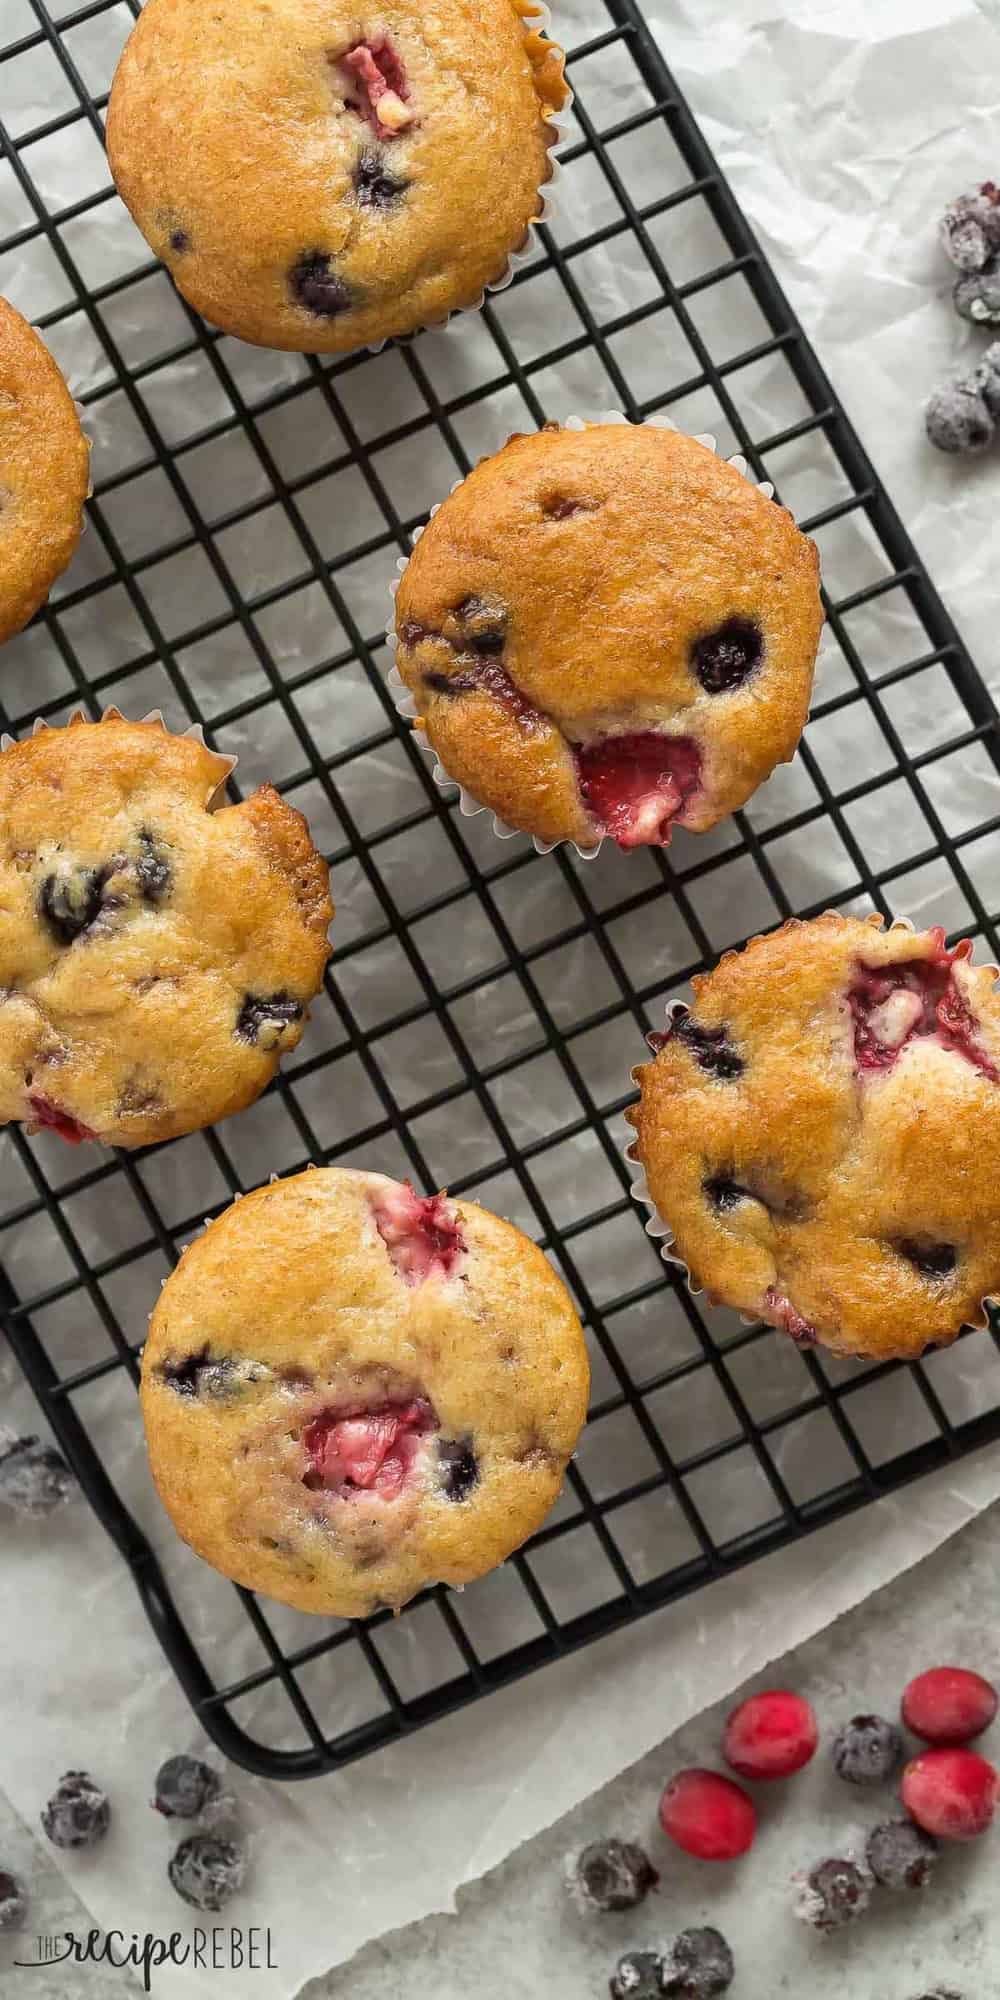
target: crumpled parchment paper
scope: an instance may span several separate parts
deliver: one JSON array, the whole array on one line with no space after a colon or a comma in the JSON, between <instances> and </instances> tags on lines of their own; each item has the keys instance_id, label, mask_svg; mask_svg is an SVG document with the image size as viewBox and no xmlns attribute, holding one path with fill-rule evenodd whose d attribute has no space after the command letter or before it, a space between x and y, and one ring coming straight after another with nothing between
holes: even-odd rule
<instances>
[{"instance_id":1,"label":"crumpled parchment paper","mask_svg":"<svg viewBox=\"0 0 1000 2000\"><path fill-rule=\"evenodd\" d=\"M944 200L999 168L1000 42L996 10L964 0L742 0L676 0L650 17L667 55L990 684L997 690L995 534L1000 458L953 465L924 444L920 404L940 378L969 364L983 340L953 315L934 225ZM336 1776L282 1788L235 1776L255 1838L252 1887L230 1911L234 1922L271 1925L278 1972L157 1973L153 1992L279 2000L378 1933L450 1903L455 1891L696 1712L926 1553L1000 1493L1000 1459L982 1454ZM168 1934L188 1917L164 1881L171 1832L147 1807L155 1765L169 1750L203 1747L112 1546L83 1506L41 1526L0 1521L0 1781L29 1823L64 1768L87 1765L113 1792L116 1828L102 1851L59 1860L100 1926ZM124 1379L95 1386L88 1415L119 1488L151 1536L214 1673L233 1678L262 1664L237 1600L176 1543L148 1483L134 1398ZM229 631L183 664L211 715L260 686L248 649ZM217 415L217 388L189 356L156 377L157 419L177 443ZM996 1400L996 1353L986 1339L929 1360L931 1377L954 1417ZM289 672L330 651L329 611L305 590L266 623L267 639ZM941 674L904 684L897 711L910 748L959 729L963 715ZM940 804L956 825L998 810L1000 782L979 752L969 751L938 776ZM866 1444L879 1458L927 1435L927 1415L895 1377L868 1409ZM592 115L609 126L644 101L629 63L610 50L578 77ZM70 226L89 283L113 276L131 225L111 203ZM273 1105L234 1122L230 1139L248 1183L292 1157ZM164 1212L222 1198L187 1141L151 1163ZM281 774L289 751L270 710L226 731L244 782ZM267 515L230 533L226 551L245 589L266 589L286 555ZM250 473L234 442L221 440L186 466L206 513L240 497ZM627 239L614 239L586 260L590 294L611 312L646 282ZM130 554L177 532L168 497L155 480L138 495L126 485L118 521ZM469 318L421 343L434 382L475 381L482 330ZM117 339L134 354L175 309L164 281L124 291L115 306ZM413 781L391 750L366 759L360 808L374 826L404 811ZM895 904L918 922L967 922L954 888L936 867L901 879ZM33 639L6 649L1 666L13 708L60 691L55 669ZM59 302L58 274L27 248L8 257L2 289L30 315ZM552 415L608 404L587 356L575 356L538 387ZM51 341L78 394L97 386L107 363L79 318L55 328ZM553 340L553 294L526 285L500 302L522 351ZM672 366L667 316L639 327L627 363L640 394L655 394ZM606 220L599 177L586 159L562 183L564 241ZM826 471L804 442L775 468L785 498L801 516L824 501ZM844 592L869 580L872 552L856 522L823 543L826 572ZM353 377L354 412L370 435L401 388L391 355ZM465 412L465 449L491 449L526 415L508 392ZM441 1675L437 1638L403 1619L394 1668L410 1690ZM868 767L857 710L816 742L835 784ZM302 361L225 345L247 395L298 379ZM314 420L304 399L266 420L289 472L308 466ZM321 1662L315 1692L331 1728L362 1719L371 1695ZM453 475L419 444L400 470L408 515L439 496ZM718 949L747 930L745 879L720 876L707 923ZM88 82L102 90L131 17L123 7L88 26ZM896 805L883 793L863 832L876 865L898 858L910 836ZM346 743L372 728L372 701L361 674L341 673L334 728ZM123 1274L115 1308L137 1336L163 1268L155 1257ZM124 466L134 445L115 407L94 403L95 472ZM426 1138L442 1181L476 1165L476 1130L458 1123ZM49 106L46 78L21 59L4 113L27 129ZM785 858L801 904L839 887L834 852ZM86 167L65 136L40 169L53 207L73 198ZM73 1224L96 1258L128 1243L131 1217L95 1208ZM367 632L379 630L393 558L389 553L350 586ZM193 572L157 600L168 633L212 607ZM554 1108L538 1078L503 1110L526 1138L551 1128ZM669 164L650 140L629 148L630 185L645 200L662 193ZM763 826L804 797L798 764L766 786L751 810ZM335 883L341 941L368 920L365 884L348 868ZM556 875L532 871L520 915L543 933L558 907ZM0 1409L21 1430L38 1420L8 1354L0 1355ZM907 643L906 623L885 603L865 632L874 665ZM92 672L115 665L118 635L104 608L82 635ZM288 1727L269 1692L247 1695L239 1720L279 1743ZM554 28L577 42L607 25L596 0L568 0ZM484 996L469 1013L469 1033L518 1035L526 1023ZM16 1238L14 1278L34 1283L51 1247L30 1225ZM45 1336L66 1354L99 1339L75 1303ZM991 909L1000 904L1000 843L966 850ZM588 1200L602 1164L581 1140L561 1176ZM482 1593L482 1631L502 1640L510 1611L501 1577ZM127 692L130 713L171 699L161 673L152 667ZM679 210L665 252L681 278L700 267ZM362 1004L396 993L397 966L369 957ZM787 1444L782 1473L804 1482L819 1446L813 1435ZM764 429L778 427L767 370L745 394ZM597 1071L623 1077L641 1047L608 1039ZM0 1209L23 1194L8 1142L0 1140ZM435 1088L437 1051L407 1053L414 1091ZM313 1110L334 1144L339 1100L325 1075ZM732 1461L717 1504L739 1514L752 1500ZM667 980L673 946L668 921L643 947L660 955ZM677 421L724 433L696 397ZM304 1621L276 1612L275 1627L289 1644L305 1638ZM682 1421L709 1423L696 1376ZM400 849L394 887L405 904L413 858ZM481 1195L532 1227L500 1184ZM326 845L337 841L316 800L302 799ZM841 667L825 652L819 688L834 691ZM593 1479L603 1447L594 1433L580 1460ZM365 1162L398 1172L400 1159L385 1145ZM336 528L337 497L326 495L316 515ZM100 560L87 537L75 581ZM567 1610L588 1581L566 1573ZM622 1279L610 1246L607 1293ZM581 958L561 968L567 983L585 972ZM621 1253L635 1258L634 1226Z\"/></svg>"}]
</instances>

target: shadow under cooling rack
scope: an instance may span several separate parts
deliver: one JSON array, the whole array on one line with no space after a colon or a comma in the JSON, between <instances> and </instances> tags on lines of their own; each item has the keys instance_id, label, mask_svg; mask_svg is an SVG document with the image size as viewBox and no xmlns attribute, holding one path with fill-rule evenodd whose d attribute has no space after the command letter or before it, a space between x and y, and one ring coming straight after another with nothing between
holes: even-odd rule
<instances>
[{"instance_id":1,"label":"shadow under cooling rack","mask_svg":"<svg viewBox=\"0 0 1000 2000\"><path fill-rule=\"evenodd\" d=\"M252 349L205 328L153 264L110 185L101 140L109 80L136 7L99 0L64 12L17 0L18 38L0 50L0 250L3 291L40 325L82 401L95 442L90 531L44 616L4 650L0 725L17 732L80 703L203 723L212 743L239 754L238 788L269 778L302 810L331 863L338 914L327 984L301 1048L260 1104L216 1130L133 1155L80 1154L12 1128L0 1142L2 1320L15 1356L135 1581L163 1647L206 1729L233 1760L270 1777L308 1776L344 1763L1000 1436L1000 1360L994 1335L972 1337L914 1367L862 1366L808 1353L693 1298L659 1259L628 1196L622 1115L644 1032L722 950L789 915L871 907L943 926L998 955L1000 785L994 706L662 60L630 0L570 0L562 14L576 99L558 211L511 287L445 331L337 363ZM355 1626L305 1618L232 1589L173 1540L148 1487L134 1392L148 1307L186 1240L238 1191L312 1161L359 1163L484 1200L539 1239L574 1290L591 1344L595 1403L562 1499L535 1541L491 1577ZM431 506L482 452L549 419L612 408L710 433L775 487L821 548L828 620L812 715L799 752L734 819L698 840L679 832L669 853L538 856L442 799L386 692L383 626L394 562Z\"/></svg>"}]
</instances>

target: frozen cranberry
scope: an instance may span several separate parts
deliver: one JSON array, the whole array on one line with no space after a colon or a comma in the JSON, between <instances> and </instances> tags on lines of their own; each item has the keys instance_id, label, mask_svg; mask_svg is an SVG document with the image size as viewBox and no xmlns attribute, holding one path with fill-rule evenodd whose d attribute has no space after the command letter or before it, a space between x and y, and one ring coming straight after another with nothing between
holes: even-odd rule
<instances>
[{"instance_id":1,"label":"frozen cranberry","mask_svg":"<svg viewBox=\"0 0 1000 2000\"><path fill-rule=\"evenodd\" d=\"M394 1268L407 1284L415 1287L433 1276L450 1277L466 1247L457 1212L444 1194L419 1198L409 1182L388 1184L373 1200L374 1217L378 1231L389 1253Z\"/></svg>"},{"instance_id":2,"label":"frozen cranberry","mask_svg":"<svg viewBox=\"0 0 1000 2000\"><path fill-rule=\"evenodd\" d=\"M721 1774L705 1769L693 1768L677 1774L667 1785L660 1801L659 1816L664 1832L687 1853L706 1860L723 1861L735 1859L749 1849L755 1837L756 1815L752 1801L739 1785Z\"/></svg>"},{"instance_id":3,"label":"frozen cranberry","mask_svg":"<svg viewBox=\"0 0 1000 2000\"><path fill-rule=\"evenodd\" d=\"M642 845L664 846L669 843L673 824L701 783L701 754L694 740L650 730L609 737L575 747L575 755L580 793L592 817L624 851Z\"/></svg>"},{"instance_id":4,"label":"frozen cranberry","mask_svg":"<svg viewBox=\"0 0 1000 2000\"><path fill-rule=\"evenodd\" d=\"M790 1691L770 1690L751 1697L732 1712L726 1724L723 1748L726 1762L742 1776L751 1779L778 1779L792 1775L811 1760L818 1745L818 1727L813 1708L804 1698Z\"/></svg>"},{"instance_id":5,"label":"frozen cranberry","mask_svg":"<svg viewBox=\"0 0 1000 2000\"><path fill-rule=\"evenodd\" d=\"M941 1667L927 1671L913 1679L904 1691L901 1706L902 1721L913 1733L931 1743L940 1746L964 1745L981 1735L995 1719L998 1705L997 1692L989 1681L972 1671L956 1667Z\"/></svg>"},{"instance_id":6,"label":"frozen cranberry","mask_svg":"<svg viewBox=\"0 0 1000 2000\"><path fill-rule=\"evenodd\" d=\"M691 658L695 675L706 692L714 695L731 691L742 685L759 666L763 655L763 636L759 627L751 620L744 618L732 618L716 630L700 638L693 647Z\"/></svg>"},{"instance_id":7,"label":"frozen cranberry","mask_svg":"<svg viewBox=\"0 0 1000 2000\"><path fill-rule=\"evenodd\" d=\"M430 1404L423 1398L415 1398L408 1403L341 1413L325 1412L307 1427L302 1439L308 1462L304 1483L312 1490L330 1491L347 1500L362 1492L374 1493L387 1502L397 1499L405 1486L423 1438L435 1427L436 1419Z\"/></svg>"},{"instance_id":8,"label":"frozen cranberry","mask_svg":"<svg viewBox=\"0 0 1000 2000\"><path fill-rule=\"evenodd\" d=\"M1000 1775L992 1764L973 1751L961 1748L936 1748L919 1755L904 1769L900 1795L905 1809L922 1829L943 1840L970 1841L985 1832L993 1819L1000 1787Z\"/></svg>"},{"instance_id":9,"label":"frozen cranberry","mask_svg":"<svg viewBox=\"0 0 1000 2000\"><path fill-rule=\"evenodd\" d=\"M352 292L344 280L334 271L329 254L315 249L304 254L289 273L289 284L294 300L318 317L333 318L350 309L354 302Z\"/></svg>"}]
</instances>

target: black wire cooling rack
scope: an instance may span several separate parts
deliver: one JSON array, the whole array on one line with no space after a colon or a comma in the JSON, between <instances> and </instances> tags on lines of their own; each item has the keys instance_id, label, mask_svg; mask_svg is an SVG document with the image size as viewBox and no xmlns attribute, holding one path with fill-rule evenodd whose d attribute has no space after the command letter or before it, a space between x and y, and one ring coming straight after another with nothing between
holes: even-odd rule
<instances>
[{"instance_id":1,"label":"black wire cooling rack","mask_svg":"<svg viewBox=\"0 0 1000 2000\"><path fill-rule=\"evenodd\" d=\"M582 0L583 34L570 56L576 124L564 149L563 220L541 230L536 257L474 323L335 364L252 351L205 328L177 299L116 203L100 148L106 87L136 6L93 0L62 15L39 0L13 0L18 37L0 52L2 282L79 383L96 441L90 535L49 611L0 661L4 727L115 703L133 715L162 700L173 722L202 721L217 747L242 750L241 783L270 775L306 812L329 855L340 912L325 996L303 1047L256 1111L172 1147L110 1158L11 1132L0 1214L4 1325L19 1364L135 1581L158 1637L203 1725L232 1760L272 1778L306 1777L343 1764L1000 1436L1000 1369L993 1336L976 1337L913 1368L850 1366L703 1307L656 1257L629 1197L621 1115L641 1035L719 950L784 917L833 905L919 913L998 952L983 861L995 839L996 709L631 0ZM99 1399L135 1383L148 1302L185 1239L246 1183L309 1162L361 1161L492 1202L537 1234L575 1291L593 1350L596 1402L561 1504L527 1550L465 1594L431 1590L397 1621L282 1623L281 1610L237 1592L242 1671L205 1635L232 1618L232 1588L178 1549L174 1585L105 1468ZM666 414L744 454L820 541L829 637L801 754L737 818L698 842L680 834L669 854L538 857L442 800L385 690L384 603L396 559L430 505L484 448L552 416L554 371L582 409ZM194 1626L178 1610L193 1571L212 1598ZM285 1719L268 1735L257 1722L265 1695Z\"/></svg>"}]
</instances>

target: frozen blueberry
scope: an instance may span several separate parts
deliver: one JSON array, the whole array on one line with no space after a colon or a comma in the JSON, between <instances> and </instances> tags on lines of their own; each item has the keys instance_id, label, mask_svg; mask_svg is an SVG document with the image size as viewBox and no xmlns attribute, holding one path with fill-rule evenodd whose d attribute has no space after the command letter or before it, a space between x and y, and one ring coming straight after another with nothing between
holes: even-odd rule
<instances>
[{"instance_id":1,"label":"frozen blueberry","mask_svg":"<svg viewBox=\"0 0 1000 2000\"><path fill-rule=\"evenodd\" d=\"M94 923L102 908L103 892L108 872L104 867L91 869L77 868L66 874L49 873L43 881L39 897L39 912L61 944L69 946Z\"/></svg>"},{"instance_id":2,"label":"frozen blueberry","mask_svg":"<svg viewBox=\"0 0 1000 2000\"><path fill-rule=\"evenodd\" d=\"M745 1067L744 1061L726 1040L726 1031L723 1027L712 1029L701 1027L690 1015L676 1016L672 1031L686 1046L700 1067L709 1074L724 1080L731 1080L741 1075Z\"/></svg>"},{"instance_id":3,"label":"frozen blueberry","mask_svg":"<svg viewBox=\"0 0 1000 2000\"><path fill-rule=\"evenodd\" d=\"M207 1764L189 1755L177 1754L167 1759L158 1770L155 1783L154 1808L166 1817L198 1818L208 1802L216 1798L221 1790L219 1777Z\"/></svg>"},{"instance_id":4,"label":"frozen blueberry","mask_svg":"<svg viewBox=\"0 0 1000 2000\"><path fill-rule=\"evenodd\" d=\"M60 1849L80 1849L92 1847L106 1836L110 1822L111 1810L107 1796L87 1772L71 1771L63 1776L41 1815L41 1824L49 1840Z\"/></svg>"},{"instance_id":5,"label":"frozen blueberry","mask_svg":"<svg viewBox=\"0 0 1000 2000\"><path fill-rule=\"evenodd\" d=\"M1000 417L1000 341L994 341L983 353L970 379L995 419Z\"/></svg>"},{"instance_id":6,"label":"frozen blueberry","mask_svg":"<svg viewBox=\"0 0 1000 2000\"><path fill-rule=\"evenodd\" d=\"M136 865L136 873L143 900L155 905L165 900L172 886L172 868L163 849L149 829L143 828L140 833L140 853Z\"/></svg>"},{"instance_id":7,"label":"frozen blueberry","mask_svg":"<svg viewBox=\"0 0 1000 2000\"><path fill-rule=\"evenodd\" d=\"M701 685L707 693L714 694L731 691L743 684L759 666L763 655L763 636L759 627L750 619L733 617L713 632L700 638L692 649L692 666Z\"/></svg>"},{"instance_id":8,"label":"frozen blueberry","mask_svg":"<svg viewBox=\"0 0 1000 2000\"><path fill-rule=\"evenodd\" d=\"M330 256L318 250L306 253L292 269L289 274L290 289L295 300L318 317L333 318L350 309L354 302L350 289L343 279L332 269Z\"/></svg>"},{"instance_id":9,"label":"frozen blueberry","mask_svg":"<svg viewBox=\"0 0 1000 2000\"><path fill-rule=\"evenodd\" d=\"M662 1993L661 1978L663 1970L663 1959L654 1951L637 1951L625 1955L619 1959L616 1969L609 1982L610 2000L659 2000Z\"/></svg>"},{"instance_id":10,"label":"frozen blueberry","mask_svg":"<svg viewBox=\"0 0 1000 2000\"><path fill-rule=\"evenodd\" d=\"M703 1183L703 1189L711 1207L720 1212L732 1210L747 1198L747 1191L731 1177L724 1175L717 1175L706 1179Z\"/></svg>"},{"instance_id":11,"label":"frozen blueberry","mask_svg":"<svg viewBox=\"0 0 1000 2000\"><path fill-rule=\"evenodd\" d=\"M947 1277L954 1272L957 1261L957 1254L953 1246L946 1244L934 1244L911 1240L902 1240L897 1245L900 1254L913 1264L922 1275L931 1279Z\"/></svg>"},{"instance_id":12,"label":"frozen blueberry","mask_svg":"<svg viewBox=\"0 0 1000 2000\"><path fill-rule=\"evenodd\" d=\"M168 1877L175 1890L188 1903L199 1910L217 1912L238 1892L245 1878L247 1863L246 1850L236 1842L205 1833L195 1832L181 1843L168 1863Z\"/></svg>"},{"instance_id":13,"label":"frozen blueberry","mask_svg":"<svg viewBox=\"0 0 1000 2000\"><path fill-rule=\"evenodd\" d=\"M727 1991L733 1981L735 1969L733 1954L727 1942L717 1929L709 1927L687 1929L678 1936L665 1955L661 1975L661 1993L675 2000L711 2000Z\"/></svg>"},{"instance_id":14,"label":"frozen blueberry","mask_svg":"<svg viewBox=\"0 0 1000 2000\"><path fill-rule=\"evenodd\" d=\"M0 1433L0 1502L29 1518L40 1518L50 1513L75 1496L79 1490L75 1476L59 1453L53 1448L42 1444L37 1435L11 1439Z\"/></svg>"},{"instance_id":15,"label":"frozen blueberry","mask_svg":"<svg viewBox=\"0 0 1000 2000\"><path fill-rule=\"evenodd\" d=\"M387 209L400 199L410 185L407 180L397 177L387 168L384 158L377 150L368 149L360 155L354 171L354 184L360 206L378 209Z\"/></svg>"},{"instance_id":16,"label":"frozen blueberry","mask_svg":"<svg viewBox=\"0 0 1000 2000\"><path fill-rule=\"evenodd\" d=\"M878 1715L860 1715L853 1718L841 1728L834 1740L832 1748L833 1765L837 1775L849 1783L861 1786L884 1784L893 1777L903 1760L903 1740L900 1730L893 1724Z\"/></svg>"},{"instance_id":17,"label":"frozen blueberry","mask_svg":"<svg viewBox=\"0 0 1000 2000\"><path fill-rule=\"evenodd\" d=\"M302 1018L304 1006L282 990L269 996L246 993L237 1018L234 1032L237 1038L250 1044L267 1048L275 1046L288 1026Z\"/></svg>"},{"instance_id":18,"label":"frozen blueberry","mask_svg":"<svg viewBox=\"0 0 1000 2000\"><path fill-rule=\"evenodd\" d=\"M23 1925L27 1909L27 1897L25 1889L18 1879L7 1871L0 1870L0 1933L20 1929Z\"/></svg>"},{"instance_id":19,"label":"frozen blueberry","mask_svg":"<svg viewBox=\"0 0 1000 2000\"><path fill-rule=\"evenodd\" d=\"M864 1915L869 1906L871 1891L871 1877L856 1862L846 1858L831 1858L816 1864L798 1885L794 1914L820 1932L827 1933L843 1928Z\"/></svg>"},{"instance_id":20,"label":"frozen blueberry","mask_svg":"<svg viewBox=\"0 0 1000 2000\"><path fill-rule=\"evenodd\" d=\"M962 318L974 324L993 326L1000 325L1000 259L995 258L980 271L963 273L957 280L953 290L953 300L957 311Z\"/></svg>"},{"instance_id":21,"label":"frozen blueberry","mask_svg":"<svg viewBox=\"0 0 1000 2000\"><path fill-rule=\"evenodd\" d=\"M614 1838L592 1842L582 1850L575 1862L570 1879L571 1887L584 1908L602 1913L622 1911L638 1906L660 1878L641 1846Z\"/></svg>"},{"instance_id":22,"label":"frozen blueberry","mask_svg":"<svg viewBox=\"0 0 1000 2000\"><path fill-rule=\"evenodd\" d=\"M943 247L952 262L963 272L975 272L983 269L1000 246L1000 191L993 182L987 181L977 192L960 196L946 209L940 225L940 236Z\"/></svg>"},{"instance_id":23,"label":"frozen blueberry","mask_svg":"<svg viewBox=\"0 0 1000 2000\"><path fill-rule=\"evenodd\" d=\"M894 1890L919 1889L926 1887L932 1875L939 1851L937 1841L909 1819L885 1822L874 1828L868 1838L866 1856L869 1869L879 1884Z\"/></svg>"},{"instance_id":24,"label":"frozen blueberry","mask_svg":"<svg viewBox=\"0 0 1000 2000\"><path fill-rule=\"evenodd\" d=\"M465 1499L479 1481L478 1462L469 1439L457 1440L439 1440L438 1455L441 1468L443 1490L449 1500L460 1501Z\"/></svg>"},{"instance_id":25,"label":"frozen blueberry","mask_svg":"<svg viewBox=\"0 0 1000 2000\"><path fill-rule=\"evenodd\" d=\"M199 1395L224 1396L233 1384L236 1366L226 1357L211 1359L208 1342L203 1348L186 1356L180 1361L165 1361L161 1368L162 1380L179 1394L190 1398Z\"/></svg>"},{"instance_id":26,"label":"frozen blueberry","mask_svg":"<svg viewBox=\"0 0 1000 2000\"><path fill-rule=\"evenodd\" d=\"M983 395L976 387L965 382L943 386L931 398L926 407L925 422L928 439L939 449L950 454L974 455L986 451L993 442L995 428L992 414Z\"/></svg>"}]
</instances>

